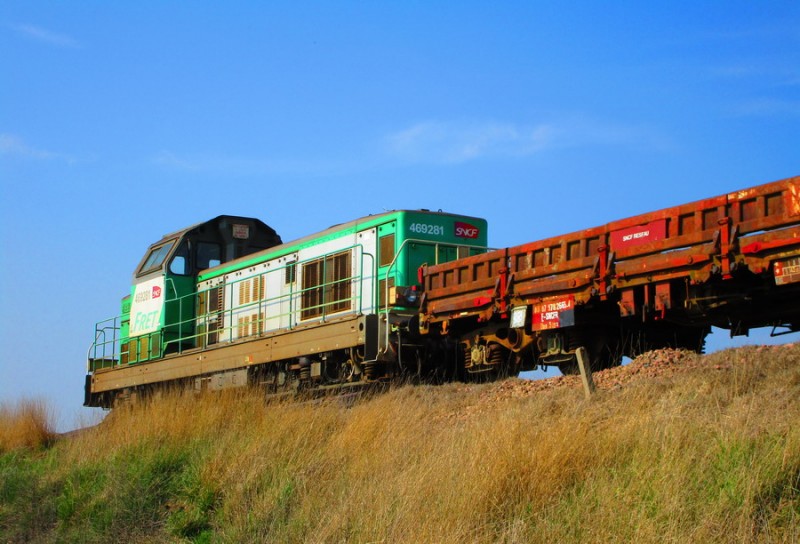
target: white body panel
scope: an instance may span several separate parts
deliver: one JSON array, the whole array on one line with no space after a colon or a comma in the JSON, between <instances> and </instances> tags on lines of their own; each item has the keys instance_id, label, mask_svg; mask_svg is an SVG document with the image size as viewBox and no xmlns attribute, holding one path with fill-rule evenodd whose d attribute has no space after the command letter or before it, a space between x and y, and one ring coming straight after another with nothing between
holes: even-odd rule
<instances>
[{"instance_id":1,"label":"white body panel","mask_svg":"<svg viewBox=\"0 0 800 544\"><path fill-rule=\"evenodd\" d=\"M129 337L134 337L158 331L161 325L164 302L164 276L159 277L137 284L135 287L131 305Z\"/></svg>"},{"instance_id":2,"label":"white body panel","mask_svg":"<svg viewBox=\"0 0 800 544\"><path fill-rule=\"evenodd\" d=\"M375 275L376 229L367 230L339 237L306 247L285 255L202 282L198 286L201 292L221 285L224 290L224 310L222 315L210 313L198 316L198 324L213 329L212 324L221 322L217 342L234 341L243 338L290 328L352 313L363 314L373 313L375 309L376 279ZM340 304L349 307L333 312L321 308L320 315L303 318L303 280L305 267L314 262L349 250L350 268L350 302ZM294 265L294 279L286 277Z\"/></svg>"}]
</instances>

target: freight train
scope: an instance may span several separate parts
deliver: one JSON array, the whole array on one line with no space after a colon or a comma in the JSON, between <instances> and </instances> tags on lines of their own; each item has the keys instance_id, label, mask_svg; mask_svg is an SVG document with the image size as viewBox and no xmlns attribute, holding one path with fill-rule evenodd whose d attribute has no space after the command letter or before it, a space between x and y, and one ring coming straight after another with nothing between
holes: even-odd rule
<instances>
[{"instance_id":1,"label":"freight train","mask_svg":"<svg viewBox=\"0 0 800 544\"><path fill-rule=\"evenodd\" d=\"M551 365L566 373L577 373L579 349L583 347L594 370L610 367L647 350L673 346L701 351L711 326L729 329L732 335L745 334L750 328L772 326L774 335L800 331L800 177L794 177L544 240L509 248L487 249L487 222L481 218L424 210L400 210L364 217L285 244L273 229L257 219L223 215L165 236L150 246L134 272L130 293L122 299L120 316L99 322L89 351L84 405L109 408L168 387L186 387L199 391L254 385L273 393L347 387L401 378L426 381L488 380Z\"/></svg>"}]
</instances>

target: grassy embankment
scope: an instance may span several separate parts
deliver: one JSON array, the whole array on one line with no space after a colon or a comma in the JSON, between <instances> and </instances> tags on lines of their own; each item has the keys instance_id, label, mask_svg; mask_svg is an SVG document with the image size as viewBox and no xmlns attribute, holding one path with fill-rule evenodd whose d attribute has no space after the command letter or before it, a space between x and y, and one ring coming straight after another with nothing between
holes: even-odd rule
<instances>
[{"instance_id":1,"label":"grassy embankment","mask_svg":"<svg viewBox=\"0 0 800 544\"><path fill-rule=\"evenodd\" d=\"M54 443L41 409L38 424L24 423L25 409L0 411L0 541L5 542L548 542L636 541L643 542L797 542L800 535L800 351L800 346L730 350L706 357L706 367L673 376L635 381L586 401L580 388L559 388L526 397L497 399L494 386L404 387L346 408L341 402L265 404L256 395L243 393L202 398L169 397L140 408L115 411L98 427Z\"/></svg>"}]
</instances>

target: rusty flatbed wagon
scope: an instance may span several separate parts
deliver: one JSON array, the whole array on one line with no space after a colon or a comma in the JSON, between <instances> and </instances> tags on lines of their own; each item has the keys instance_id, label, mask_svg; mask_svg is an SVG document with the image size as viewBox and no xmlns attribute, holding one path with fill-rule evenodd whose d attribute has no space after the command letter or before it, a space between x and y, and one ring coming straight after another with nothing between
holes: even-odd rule
<instances>
[{"instance_id":1,"label":"rusty flatbed wagon","mask_svg":"<svg viewBox=\"0 0 800 544\"><path fill-rule=\"evenodd\" d=\"M730 329L732 335L746 334L750 328L772 326L775 333L800 331L800 177L794 177L719 196L624 219L598 227L422 268L419 273L423 288L419 317L421 333L431 336L447 336L461 343L465 368L471 372L492 371L509 358L526 369L538 365L556 365L568 374L577 370L576 349L586 347L594 369L606 368L646 350L669 346L701 350L710 326Z\"/></svg>"}]
</instances>

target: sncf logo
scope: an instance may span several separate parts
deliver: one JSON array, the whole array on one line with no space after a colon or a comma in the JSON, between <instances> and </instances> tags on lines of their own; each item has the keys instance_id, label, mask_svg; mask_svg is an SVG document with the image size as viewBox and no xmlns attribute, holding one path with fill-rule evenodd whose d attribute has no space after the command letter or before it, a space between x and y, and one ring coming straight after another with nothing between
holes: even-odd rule
<instances>
[{"instance_id":1,"label":"sncf logo","mask_svg":"<svg viewBox=\"0 0 800 544\"><path fill-rule=\"evenodd\" d=\"M162 289L158 286L154 286L152 289L152 297L153 299L160 298L162 293Z\"/></svg>"},{"instance_id":2,"label":"sncf logo","mask_svg":"<svg viewBox=\"0 0 800 544\"><path fill-rule=\"evenodd\" d=\"M455 236L459 237L464 238L474 239L478 237L479 233L479 228L473 225L467 223L459 222L455 222Z\"/></svg>"}]
</instances>

